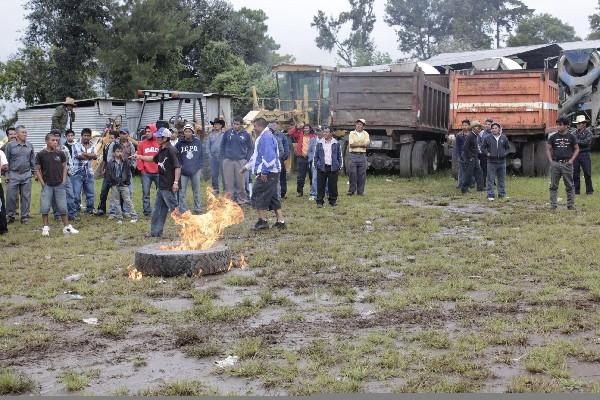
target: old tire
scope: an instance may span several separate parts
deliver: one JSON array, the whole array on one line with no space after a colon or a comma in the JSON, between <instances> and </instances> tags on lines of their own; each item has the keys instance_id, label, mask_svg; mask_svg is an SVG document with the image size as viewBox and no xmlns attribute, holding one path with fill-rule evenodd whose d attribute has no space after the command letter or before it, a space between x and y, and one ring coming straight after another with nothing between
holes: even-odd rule
<instances>
[{"instance_id":1,"label":"old tire","mask_svg":"<svg viewBox=\"0 0 600 400\"><path fill-rule=\"evenodd\" d=\"M426 145L425 151L427 164L426 173L427 175L431 175L439 171L440 163L440 151L439 147L435 141L429 141Z\"/></svg>"},{"instance_id":2,"label":"old tire","mask_svg":"<svg viewBox=\"0 0 600 400\"><path fill-rule=\"evenodd\" d=\"M526 176L531 177L535 176L535 142L528 142L523 145L522 150L522 167L523 175Z\"/></svg>"},{"instance_id":3,"label":"old tire","mask_svg":"<svg viewBox=\"0 0 600 400\"><path fill-rule=\"evenodd\" d=\"M547 176L549 169L549 164L546 153L546 140L542 140L535 143L535 172L536 176Z\"/></svg>"},{"instance_id":4,"label":"old tire","mask_svg":"<svg viewBox=\"0 0 600 400\"><path fill-rule=\"evenodd\" d=\"M422 177L427 175L427 165L426 148L427 142L423 141L419 141L414 144L412 152L411 164L412 176L418 177Z\"/></svg>"},{"instance_id":5,"label":"old tire","mask_svg":"<svg viewBox=\"0 0 600 400\"><path fill-rule=\"evenodd\" d=\"M411 162L413 146L413 143L406 143L401 146L400 153L400 177L411 177Z\"/></svg>"},{"instance_id":6,"label":"old tire","mask_svg":"<svg viewBox=\"0 0 600 400\"><path fill-rule=\"evenodd\" d=\"M136 269L145 275L169 277L183 275L191 276L198 274L206 275L224 272L228 270L231 258L231 254L229 250L226 246L216 246L208 250L174 251L161 250L161 246L170 245L169 243L157 243L142 247L135 253L135 263Z\"/></svg>"}]
</instances>

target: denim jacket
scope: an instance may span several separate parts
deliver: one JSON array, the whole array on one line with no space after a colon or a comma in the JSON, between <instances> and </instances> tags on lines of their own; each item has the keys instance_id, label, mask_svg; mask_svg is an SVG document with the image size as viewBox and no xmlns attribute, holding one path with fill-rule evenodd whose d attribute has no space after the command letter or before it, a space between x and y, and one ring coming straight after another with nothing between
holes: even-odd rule
<instances>
[{"instance_id":1,"label":"denim jacket","mask_svg":"<svg viewBox=\"0 0 600 400\"><path fill-rule=\"evenodd\" d=\"M332 139L333 143L332 142L331 169L332 172L339 171L342 166L342 160L341 149L339 144L336 139ZM315 157L315 165L317 169L321 171L325 171L325 154L322 142L319 141L316 146Z\"/></svg>"}]
</instances>

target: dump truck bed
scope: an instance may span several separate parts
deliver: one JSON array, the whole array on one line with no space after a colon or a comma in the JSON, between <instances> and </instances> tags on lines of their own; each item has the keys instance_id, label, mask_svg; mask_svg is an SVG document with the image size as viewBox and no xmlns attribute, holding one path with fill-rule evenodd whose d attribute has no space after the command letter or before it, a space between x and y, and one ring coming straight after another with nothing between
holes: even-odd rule
<instances>
[{"instance_id":1,"label":"dump truck bed","mask_svg":"<svg viewBox=\"0 0 600 400\"><path fill-rule=\"evenodd\" d=\"M545 70L478 72L469 75L458 72L451 74L450 80L451 98L450 110L451 130L456 131L461 130L461 121L467 119L471 121L478 120L482 123L489 118L500 123L507 134L515 134L524 135L546 133L555 129L555 123L558 113L558 84L551 79L551 71Z\"/></svg>"},{"instance_id":2,"label":"dump truck bed","mask_svg":"<svg viewBox=\"0 0 600 400\"><path fill-rule=\"evenodd\" d=\"M422 72L406 73L382 72L369 73L359 72L336 72L333 76L330 89L331 107L330 125L336 129L353 129L357 118L364 118L367 122L367 130L382 129L390 132L397 131L419 131L435 133L446 133L448 129L449 115L449 89L428 79ZM444 80L440 78L436 78L438 82L443 84Z\"/></svg>"}]
</instances>

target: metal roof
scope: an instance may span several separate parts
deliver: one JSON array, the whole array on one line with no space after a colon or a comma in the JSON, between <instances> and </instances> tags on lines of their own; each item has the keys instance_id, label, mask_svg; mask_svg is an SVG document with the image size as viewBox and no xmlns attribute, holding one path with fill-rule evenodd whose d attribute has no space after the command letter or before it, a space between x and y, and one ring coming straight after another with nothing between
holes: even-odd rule
<instances>
[{"instance_id":1,"label":"metal roof","mask_svg":"<svg viewBox=\"0 0 600 400\"><path fill-rule=\"evenodd\" d=\"M79 99L75 100L75 104L89 102L93 102L101 100L109 101L122 102L126 102L127 100L109 97L93 97L95 98ZM55 107L59 105L64 104L64 102L54 102L56 103L51 103L37 104L30 106L26 107L27 109L34 108L44 108Z\"/></svg>"},{"instance_id":2,"label":"metal roof","mask_svg":"<svg viewBox=\"0 0 600 400\"><path fill-rule=\"evenodd\" d=\"M501 57L508 57L540 49L545 47L556 46L552 44L543 44L539 45L511 47L496 49L451 53L443 53L426 60L427 63L437 67L449 65L469 63L480 60Z\"/></svg>"},{"instance_id":3,"label":"metal roof","mask_svg":"<svg viewBox=\"0 0 600 400\"><path fill-rule=\"evenodd\" d=\"M559 46L564 50L589 49L587 48L600 48L600 40L590 40L586 41L582 41L570 42L558 43Z\"/></svg>"}]
</instances>

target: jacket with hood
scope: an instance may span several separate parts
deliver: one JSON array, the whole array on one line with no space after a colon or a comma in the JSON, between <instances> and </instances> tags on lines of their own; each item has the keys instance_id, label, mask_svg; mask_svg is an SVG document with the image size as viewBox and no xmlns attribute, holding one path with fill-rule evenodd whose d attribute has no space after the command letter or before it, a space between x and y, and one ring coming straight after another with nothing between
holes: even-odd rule
<instances>
[{"instance_id":1,"label":"jacket with hood","mask_svg":"<svg viewBox=\"0 0 600 400\"><path fill-rule=\"evenodd\" d=\"M295 128L291 128L289 132L289 137L296 140L295 155L298 157L304 157L304 151L305 153L304 146L304 133L303 128L299 129ZM316 141L316 136L313 132L312 127L309 132L307 141L309 149L305 152L310 152L310 144L311 146L310 140L313 139Z\"/></svg>"},{"instance_id":2,"label":"jacket with hood","mask_svg":"<svg viewBox=\"0 0 600 400\"><path fill-rule=\"evenodd\" d=\"M148 126L147 128L150 128L153 134L153 138L149 140L145 138L139 143L138 147L137 154L145 156L154 156L159 152L160 148L158 141L154 135L156 128L152 126ZM136 165L138 170L142 173L154 174L158 174L158 165L154 162L150 162L139 160L138 159Z\"/></svg>"},{"instance_id":3,"label":"jacket with hood","mask_svg":"<svg viewBox=\"0 0 600 400\"><path fill-rule=\"evenodd\" d=\"M178 141L175 147L178 153L179 161L181 165L181 174L185 176L192 176L202 168L203 164L203 148L202 141L193 135L191 140L187 141L185 137Z\"/></svg>"}]
</instances>

